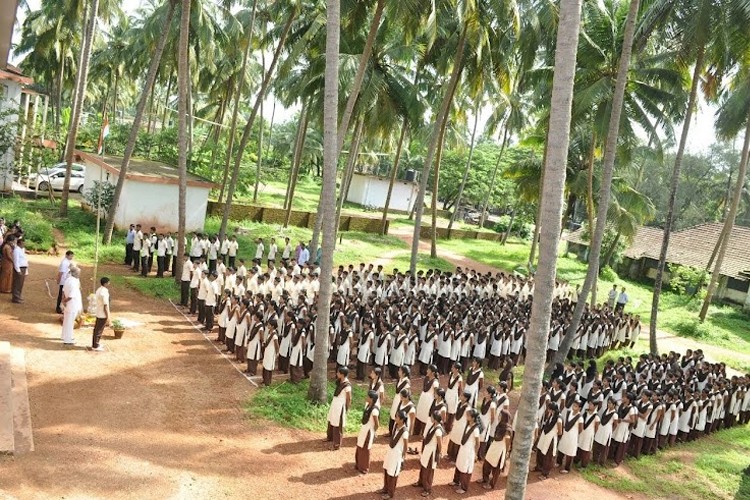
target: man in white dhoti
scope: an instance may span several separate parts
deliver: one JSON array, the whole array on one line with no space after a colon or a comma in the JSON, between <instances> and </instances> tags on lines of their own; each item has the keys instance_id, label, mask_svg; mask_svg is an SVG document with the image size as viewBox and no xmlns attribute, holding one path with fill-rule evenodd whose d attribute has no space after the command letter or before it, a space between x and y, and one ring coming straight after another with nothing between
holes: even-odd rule
<instances>
[{"instance_id":1,"label":"man in white dhoti","mask_svg":"<svg viewBox=\"0 0 750 500\"><path fill-rule=\"evenodd\" d=\"M77 267L70 267L69 274L63 285L63 298L62 303L64 308L64 312L61 337L65 345L75 345L74 332L74 325L76 319L83 309L80 285L80 269Z\"/></svg>"}]
</instances>

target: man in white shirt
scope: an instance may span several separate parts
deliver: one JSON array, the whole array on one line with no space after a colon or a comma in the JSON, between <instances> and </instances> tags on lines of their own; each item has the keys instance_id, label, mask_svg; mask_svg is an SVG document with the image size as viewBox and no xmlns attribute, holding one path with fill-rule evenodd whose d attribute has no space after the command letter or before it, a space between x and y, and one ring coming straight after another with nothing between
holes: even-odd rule
<instances>
[{"instance_id":1,"label":"man in white shirt","mask_svg":"<svg viewBox=\"0 0 750 500\"><path fill-rule=\"evenodd\" d=\"M262 238L257 238L256 243L256 249L254 261L258 266L262 266L262 261L263 255L265 251L265 247Z\"/></svg>"},{"instance_id":2,"label":"man in white shirt","mask_svg":"<svg viewBox=\"0 0 750 500\"><path fill-rule=\"evenodd\" d=\"M63 312L61 305L63 294L63 285L68 276L71 265L73 262L74 252L68 249L58 267L58 282L59 288L56 307L57 314L62 314Z\"/></svg>"},{"instance_id":3,"label":"man in white shirt","mask_svg":"<svg viewBox=\"0 0 750 500\"><path fill-rule=\"evenodd\" d=\"M624 308L628 301L628 297L627 295L624 287L621 287L621 291L619 295L618 294L617 302L615 310L615 312L620 312L620 313L624 312Z\"/></svg>"},{"instance_id":4,"label":"man in white shirt","mask_svg":"<svg viewBox=\"0 0 750 500\"><path fill-rule=\"evenodd\" d=\"M278 251L278 248L274 238L271 238L269 249L268 257L267 261L269 266L272 264L275 264L276 260L276 255Z\"/></svg>"},{"instance_id":5,"label":"man in white shirt","mask_svg":"<svg viewBox=\"0 0 750 500\"><path fill-rule=\"evenodd\" d=\"M194 265L190 285L190 314L195 314L198 310L198 293L203 274L207 267L204 262L204 260L201 256Z\"/></svg>"},{"instance_id":6,"label":"man in white shirt","mask_svg":"<svg viewBox=\"0 0 750 500\"><path fill-rule=\"evenodd\" d=\"M301 248L299 258L297 261L297 264L302 267L303 266L309 261L310 255L309 249L307 247L304 243L301 243Z\"/></svg>"},{"instance_id":7,"label":"man in white shirt","mask_svg":"<svg viewBox=\"0 0 750 500\"><path fill-rule=\"evenodd\" d=\"M188 301L190 292L190 288L194 264L190 258L190 254L185 252L181 278L181 296L180 305L186 309L188 306Z\"/></svg>"},{"instance_id":8,"label":"man in white shirt","mask_svg":"<svg viewBox=\"0 0 750 500\"><path fill-rule=\"evenodd\" d=\"M230 268L235 268L236 259L238 251L238 243L235 236L233 235L227 245L228 264Z\"/></svg>"},{"instance_id":9,"label":"man in white shirt","mask_svg":"<svg viewBox=\"0 0 750 500\"><path fill-rule=\"evenodd\" d=\"M217 238L212 236L208 241L207 250L208 269L210 273L216 272L217 268L217 263L220 246Z\"/></svg>"},{"instance_id":10,"label":"man in white shirt","mask_svg":"<svg viewBox=\"0 0 750 500\"><path fill-rule=\"evenodd\" d=\"M133 252L133 246L136 232L135 231L135 225L130 224L129 229L127 233L125 241L126 243L125 247L126 247L125 253L124 264L128 266L132 266Z\"/></svg>"},{"instance_id":11,"label":"man in white shirt","mask_svg":"<svg viewBox=\"0 0 750 500\"><path fill-rule=\"evenodd\" d=\"M141 252L143 241L143 234L141 230L141 225L137 224L135 227L135 233L132 250L133 264L133 269L135 272L139 272L139 270L141 259Z\"/></svg>"},{"instance_id":12,"label":"man in white shirt","mask_svg":"<svg viewBox=\"0 0 750 500\"><path fill-rule=\"evenodd\" d=\"M229 242L228 238L225 235L222 241L221 240L220 249L220 259L222 263L226 265L227 261Z\"/></svg>"},{"instance_id":13,"label":"man in white shirt","mask_svg":"<svg viewBox=\"0 0 750 500\"><path fill-rule=\"evenodd\" d=\"M167 247L167 243L165 239L163 234L159 234L157 238L156 252L157 254L157 278L163 278L164 276L166 257Z\"/></svg>"},{"instance_id":14,"label":"man in white shirt","mask_svg":"<svg viewBox=\"0 0 750 500\"><path fill-rule=\"evenodd\" d=\"M288 262L291 257L292 248L289 237L285 237L285 245L283 250L281 259L285 267L288 265Z\"/></svg>"},{"instance_id":15,"label":"man in white shirt","mask_svg":"<svg viewBox=\"0 0 750 500\"><path fill-rule=\"evenodd\" d=\"M190 256L194 264L203 254L201 239L201 235L193 232L193 236L191 241L190 252Z\"/></svg>"},{"instance_id":16,"label":"man in white shirt","mask_svg":"<svg viewBox=\"0 0 750 500\"><path fill-rule=\"evenodd\" d=\"M611 310L612 308L613 310L617 297L617 289L616 285L613 284L613 288L609 291L607 304Z\"/></svg>"},{"instance_id":17,"label":"man in white shirt","mask_svg":"<svg viewBox=\"0 0 750 500\"><path fill-rule=\"evenodd\" d=\"M208 276L203 280L202 287L204 296L203 300L204 306L204 311L203 316L206 332L209 333L212 331L214 324L214 318L216 302L216 291L214 284L217 274L216 272L209 272Z\"/></svg>"},{"instance_id":18,"label":"man in white shirt","mask_svg":"<svg viewBox=\"0 0 750 500\"><path fill-rule=\"evenodd\" d=\"M93 332L92 341L92 349L95 351L103 351L104 349L100 342L105 326L111 326L110 315L110 298L108 289L110 281L109 277L102 277L100 281L100 287L95 291L96 305L96 320Z\"/></svg>"},{"instance_id":19,"label":"man in white shirt","mask_svg":"<svg viewBox=\"0 0 750 500\"><path fill-rule=\"evenodd\" d=\"M22 304L23 300L22 295L25 278L28 274L28 261L25 252L25 243L23 238L19 238L13 251L13 271L12 294L12 302L18 304Z\"/></svg>"},{"instance_id":20,"label":"man in white shirt","mask_svg":"<svg viewBox=\"0 0 750 500\"><path fill-rule=\"evenodd\" d=\"M172 271L172 276L174 276L174 269L176 265L176 256L175 241L170 233L168 232L165 238L166 246L165 272L169 272L171 265Z\"/></svg>"},{"instance_id":21,"label":"man in white shirt","mask_svg":"<svg viewBox=\"0 0 750 500\"><path fill-rule=\"evenodd\" d=\"M141 274L143 277L147 277L150 270L149 267L149 258L151 254L151 241L150 237L146 235L142 238L141 243L140 253L141 267Z\"/></svg>"}]
</instances>

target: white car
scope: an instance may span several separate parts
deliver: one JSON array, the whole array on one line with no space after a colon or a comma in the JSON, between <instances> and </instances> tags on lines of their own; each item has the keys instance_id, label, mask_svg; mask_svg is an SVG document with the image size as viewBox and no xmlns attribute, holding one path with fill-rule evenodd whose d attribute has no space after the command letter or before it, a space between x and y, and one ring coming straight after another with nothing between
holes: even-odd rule
<instances>
[{"instance_id":1,"label":"white car","mask_svg":"<svg viewBox=\"0 0 750 500\"><path fill-rule=\"evenodd\" d=\"M49 174L43 169L36 177L35 182L36 186L39 191L48 191L51 185L53 190L59 191L63 190L66 170L63 163L62 168L58 165L49 169ZM85 167L77 164L73 164L70 182L70 191L83 193L85 178Z\"/></svg>"}]
</instances>

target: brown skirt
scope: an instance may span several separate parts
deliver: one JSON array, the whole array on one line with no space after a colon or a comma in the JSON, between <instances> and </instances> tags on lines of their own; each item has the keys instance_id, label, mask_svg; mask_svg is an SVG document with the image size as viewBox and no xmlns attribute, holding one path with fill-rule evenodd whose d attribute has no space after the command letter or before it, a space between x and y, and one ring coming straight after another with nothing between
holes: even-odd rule
<instances>
[{"instance_id":1,"label":"brown skirt","mask_svg":"<svg viewBox=\"0 0 750 500\"><path fill-rule=\"evenodd\" d=\"M264 367L262 374L263 384L266 386L270 386L272 381L272 371L268 370L267 371Z\"/></svg>"},{"instance_id":2,"label":"brown skirt","mask_svg":"<svg viewBox=\"0 0 750 500\"><path fill-rule=\"evenodd\" d=\"M370 457L370 450L357 445L355 453L355 465L357 470L362 473L369 473Z\"/></svg>"},{"instance_id":3,"label":"brown skirt","mask_svg":"<svg viewBox=\"0 0 750 500\"><path fill-rule=\"evenodd\" d=\"M429 467L420 466L420 469L418 485L422 487L425 492L430 493L432 489L434 474L435 469L432 466L432 461Z\"/></svg>"},{"instance_id":4,"label":"brown skirt","mask_svg":"<svg viewBox=\"0 0 750 500\"><path fill-rule=\"evenodd\" d=\"M341 427L336 427L332 426L329 421L327 429L327 440L333 442L333 449L339 449L341 445L342 441Z\"/></svg>"},{"instance_id":5,"label":"brown skirt","mask_svg":"<svg viewBox=\"0 0 750 500\"><path fill-rule=\"evenodd\" d=\"M460 449L459 445L451 441L449 441L447 449L447 455L451 461L456 461L458 453Z\"/></svg>"},{"instance_id":6,"label":"brown skirt","mask_svg":"<svg viewBox=\"0 0 750 500\"><path fill-rule=\"evenodd\" d=\"M301 366L291 366L290 369L290 381L293 383L298 383L302 380L304 376L303 369Z\"/></svg>"},{"instance_id":7,"label":"brown skirt","mask_svg":"<svg viewBox=\"0 0 750 500\"><path fill-rule=\"evenodd\" d=\"M12 292L13 272L13 262L4 257L0 263L0 293L4 293L8 294Z\"/></svg>"},{"instance_id":8,"label":"brown skirt","mask_svg":"<svg viewBox=\"0 0 750 500\"><path fill-rule=\"evenodd\" d=\"M398 476L390 476L384 469L384 485L383 489L392 499L395 495L397 483Z\"/></svg>"},{"instance_id":9,"label":"brown skirt","mask_svg":"<svg viewBox=\"0 0 750 500\"><path fill-rule=\"evenodd\" d=\"M251 375L255 376L257 373L257 369L258 361L256 360L251 359L247 359L247 372Z\"/></svg>"},{"instance_id":10,"label":"brown skirt","mask_svg":"<svg viewBox=\"0 0 750 500\"><path fill-rule=\"evenodd\" d=\"M459 487L465 491L469 491L468 490L471 479L471 474L465 473L460 472L457 467L454 472L454 482L458 483Z\"/></svg>"}]
</instances>

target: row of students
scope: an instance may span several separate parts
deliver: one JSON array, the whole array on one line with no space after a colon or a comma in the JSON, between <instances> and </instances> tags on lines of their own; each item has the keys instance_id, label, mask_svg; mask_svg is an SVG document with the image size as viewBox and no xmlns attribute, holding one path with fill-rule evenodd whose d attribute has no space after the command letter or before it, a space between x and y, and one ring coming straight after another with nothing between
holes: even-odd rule
<instances>
[{"instance_id":1,"label":"row of students","mask_svg":"<svg viewBox=\"0 0 750 500\"><path fill-rule=\"evenodd\" d=\"M687 352L684 357L672 352L659 357L643 354L635 366L626 358L608 362L601 376L589 373L584 375L572 364L564 370L559 369L551 384L544 383L539 401L535 449L537 453L536 468L546 479L549 475L555 462L563 473L569 472L574 462L585 468L591 461L603 466L609 460L618 466L627 455L638 458L643 454L653 454L678 442L690 441L720 429L750 423L750 375L727 377L724 364L705 362L701 350Z\"/></svg>"}]
</instances>

